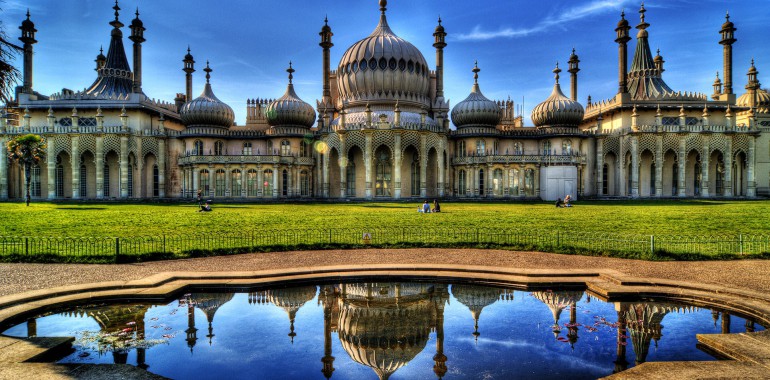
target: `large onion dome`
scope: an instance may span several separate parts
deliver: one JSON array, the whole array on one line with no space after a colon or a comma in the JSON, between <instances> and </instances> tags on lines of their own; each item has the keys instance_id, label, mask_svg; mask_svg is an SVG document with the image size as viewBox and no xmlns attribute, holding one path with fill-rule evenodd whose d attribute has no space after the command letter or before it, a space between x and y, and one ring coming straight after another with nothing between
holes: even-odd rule
<instances>
[{"instance_id":1,"label":"large onion dome","mask_svg":"<svg viewBox=\"0 0 770 380\"><path fill-rule=\"evenodd\" d=\"M501 119L502 113L496 102L490 100L485 97L480 90L478 83L478 75L479 69L477 63L472 70L474 73L474 84L471 92L467 98L460 102L452 109L451 116L453 122L457 128L472 126L496 126Z\"/></svg>"},{"instance_id":2,"label":"large onion dome","mask_svg":"<svg viewBox=\"0 0 770 380\"><path fill-rule=\"evenodd\" d=\"M754 64L754 60L752 59L750 68L748 72L749 82L746 88L749 91L740 96L736 101L736 105L743 107L754 107L757 113L770 113L770 95L767 91L760 88L760 84L757 78L759 73ZM755 93L755 98L753 98L752 89Z\"/></svg>"},{"instance_id":3,"label":"large onion dome","mask_svg":"<svg viewBox=\"0 0 770 380\"><path fill-rule=\"evenodd\" d=\"M559 74L561 71L557 65L553 71L555 74L555 84L551 95L544 101L536 106L532 111L531 118L536 126L551 127L558 127L563 126L576 127L582 122L585 110L581 104L565 96L562 92L559 83Z\"/></svg>"},{"instance_id":4,"label":"large onion dome","mask_svg":"<svg viewBox=\"0 0 770 380\"><path fill-rule=\"evenodd\" d=\"M299 126L308 128L312 127L315 121L315 111L311 105L301 100L295 92L292 81L295 70L291 67L291 61L287 70L289 74L289 81L286 92L283 96L269 104L266 110L266 116L268 124L273 127L288 126Z\"/></svg>"},{"instance_id":5,"label":"large onion dome","mask_svg":"<svg viewBox=\"0 0 770 380\"><path fill-rule=\"evenodd\" d=\"M392 104L394 100L399 99L402 107L411 105L430 108L430 69L425 59L419 50L409 42L395 35L388 25L385 13L387 0L379 0L381 13L379 24L369 36L357 42L347 49L340 61L337 72L337 78L340 106L345 105L354 106L358 105L384 103Z\"/></svg>"},{"instance_id":6,"label":"large onion dome","mask_svg":"<svg viewBox=\"0 0 770 380\"><path fill-rule=\"evenodd\" d=\"M317 291L316 286L299 286L301 287L283 288L269 290L267 296L270 302L286 311L290 321L290 331L288 335L291 339L293 341L296 334L294 331L294 325L297 312L302 306L315 297Z\"/></svg>"},{"instance_id":7,"label":"large onion dome","mask_svg":"<svg viewBox=\"0 0 770 380\"><path fill-rule=\"evenodd\" d=\"M200 96L184 105L180 111L181 118L184 124L188 127L209 127L228 128L233 125L235 117L232 108L217 98L213 92L210 83L210 72L213 71L209 66L208 60L205 70L206 74L206 83L203 91Z\"/></svg>"},{"instance_id":8,"label":"large onion dome","mask_svg":"<svg viewBox=\"0 0 770 380\"><path fill-rule=\"evenodd\" d=\"M493 287L474 285L452 285L452 293L456 299L470 310L475 323L475 329L472 334L478 339L479 334L478 329L479 318L481 313L484 308L497 302L504 293L502 289Z\"/></svg>"}]
</instances>

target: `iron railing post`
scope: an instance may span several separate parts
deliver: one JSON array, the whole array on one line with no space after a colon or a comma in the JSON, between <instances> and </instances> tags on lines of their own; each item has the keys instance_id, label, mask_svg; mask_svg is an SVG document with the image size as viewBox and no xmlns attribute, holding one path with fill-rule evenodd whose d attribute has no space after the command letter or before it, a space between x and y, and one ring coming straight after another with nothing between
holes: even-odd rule
<instances>
[{"instance_id":1,"label":"iron railing post","mask_svg":"<svg viewBox=\"0 0 770 380\"><path fill-rule=\"evenodd\" d=\"M27 237L25 237L25 255L29 255L29 238Z\"/></svg>"},{"instance_id":2,"label":"iron railing post","mask_svg":"<svg viewBox=\"0 0 770 380\"><path fill-rule=\"evenodd\" d=\"M743 239L742 234L739 234L739 249L740 255L743 255L744 248L743 243Z\"/></svg>"},{"instance_id":3,"label":"iron railing post","mask_svg":"<svg viewBox=\"0 0 770 380\"><path fill-rule=\"evenodd\" d=\"M650 253L653 254L655 253L655 239L654 235L650 235Z\"/></svg>"},{"instance_id":4,"label":"iron railing post","mask_svg":"<svg viewBox=\"0 0 770 380\"><path fill-rule=\"evenodd\" d=\"M115 260L116 264L118 262L118 258L120 254L120 248L119 237L116 237L115 240Z\"/></svg>"}]
</instances>

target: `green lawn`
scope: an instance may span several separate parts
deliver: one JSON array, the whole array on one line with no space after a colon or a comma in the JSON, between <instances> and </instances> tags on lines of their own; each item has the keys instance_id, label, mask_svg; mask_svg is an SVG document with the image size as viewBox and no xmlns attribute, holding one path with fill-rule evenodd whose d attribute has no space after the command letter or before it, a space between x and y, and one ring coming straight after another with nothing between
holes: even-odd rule
<instances>
[{"instance_id":1,"label":"green lawn","mask_svg":"<svg viewBox=\"0 0 770 380\"><path fill-rule=\"evenodd\" d=\"M21 203L1 203L0 236L82 236L125 237L141 235L187 235L259 232L274 229L310 229L412 226L491 229L498 228L515 228L530 231L551 231L622 234L627 235L665 235L770 234L770 201L649 201L645 202L577 202L573 208L556 208L550 203L442 203L442 214L421 214L417 212L418 203L356 203L332 204L313 203L285 204L214 204L212 213L198 213L196 203L172 204L32 203L28 208Z\"/></svg>"}]
</instances>

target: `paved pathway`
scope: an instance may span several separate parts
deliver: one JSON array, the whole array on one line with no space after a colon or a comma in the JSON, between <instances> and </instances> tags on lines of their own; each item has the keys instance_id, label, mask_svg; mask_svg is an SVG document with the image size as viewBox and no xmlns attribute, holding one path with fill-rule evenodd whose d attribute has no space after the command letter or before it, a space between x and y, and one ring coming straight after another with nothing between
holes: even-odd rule
<instances>
[{"instance_id":1,"label":"paved pathway","mask_svg":"<svg viewBox=\"0 0 770 380\"><path fill-rule=\"evenodd\" d=\"M616 270L637 277L648 277L715 284L758 291L770 291L770 260L709 261L705 262L653 262L623 259L498 250L462 249L370 249L362 250L296 251L252 254L120 265L50 264L0 264L0 296L33 290L68 285L107 281L140 279L160 272L179 271L251 271L292 267L342 264L437 263L493 266L528 269L592 269L603 268Z\"/></svg>"}]
</instances>

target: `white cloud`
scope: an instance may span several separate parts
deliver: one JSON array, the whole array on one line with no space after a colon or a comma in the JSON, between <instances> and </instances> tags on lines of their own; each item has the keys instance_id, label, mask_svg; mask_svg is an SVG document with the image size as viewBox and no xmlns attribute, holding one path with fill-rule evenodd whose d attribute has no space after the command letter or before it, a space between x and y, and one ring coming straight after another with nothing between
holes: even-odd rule
<instances>
[{"instance_id":1,"label":"white cloud","mask_svg":"<svg viewBox=\"0 0 770 380\"><path fill-rule=\"evenodd\" d=\"M460 34L455 37L458 40L471 40L473 41L486 40L497 38L509 38L524 37L534 33L537 33L552 27L584 18L610 10L618 10L626 3L632 2L629 0L595 0L588 3L570 8L559 14L550 15L531 27L515 29L511 28L504 28L497 31L483 31L480 26L475 26L470 33L464 34Z\"/></svg>"}]
</instances>

